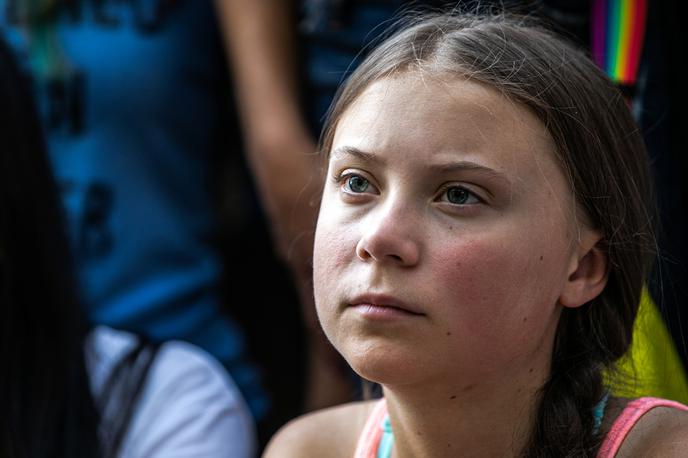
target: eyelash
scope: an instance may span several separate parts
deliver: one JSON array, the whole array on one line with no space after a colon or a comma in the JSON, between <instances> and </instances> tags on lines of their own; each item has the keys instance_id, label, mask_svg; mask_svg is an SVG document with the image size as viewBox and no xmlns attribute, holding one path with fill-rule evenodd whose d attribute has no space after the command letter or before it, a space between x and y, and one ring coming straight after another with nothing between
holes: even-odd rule
<instances>
[{"instance_id":1,"label":"eyelash","mask_svg":"<svg viewBox=\"0 0 688 458\"><path fill-rule=\"evenodd\" d=\"M473 198L476 202L468 203L454 203L445 198L440 201L456 206L466 206L480 204L484 203L484 200L476 193L464 186L451 184L442 187L438 195L441 197L446 195L452 189L458 189L468 194L468 199ZM360 178L365 181L368 186L375 186L365 176L359 173L347 172L333 177L336 183L349 195L361 195L368 194L368 192L357 192L350 189L349 184L350 179L356 177Z\"/></svg>"}]
</instances>

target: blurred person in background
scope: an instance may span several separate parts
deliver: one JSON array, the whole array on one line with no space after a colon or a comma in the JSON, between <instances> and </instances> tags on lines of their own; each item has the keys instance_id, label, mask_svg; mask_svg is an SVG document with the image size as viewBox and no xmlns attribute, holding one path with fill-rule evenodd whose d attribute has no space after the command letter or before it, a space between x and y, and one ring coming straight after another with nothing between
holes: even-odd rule
<instances>
[{"instance_id":1,"label":"blurred person in background","mask_svg":"<svg viewBox=\"0 0 688 458\"><path fill-rule=\"evenodd\" d=\"M300 216L287 220L298 196L284 195L271 231L263 213L274 214L272 204L265 205L253 187L251 173L241 154L241 140L234 111L232 88L214 2L210 0L138 0L134 1L10 0L2 3L0 29L31 78L48 150L49 162L61 194L67 234L76 269L78 297L84 305L88 322L130 331L157 343L178 338L203 348L220 361L240 389L260 427L262 438L300 411L303 397L304 341L297 298L287 269L275 256L269 236L273 235L284 252L311 221L299 226ZM301 187L309 171L296 161L291 172L281 160L277 179ZM298 250L289 259L303 271Z\"/></svg>"},{"instance_id":2,"label":"blurred person in background","mask_svg":"<svg viewBox=\"0 0 688 458\"><path fill-rule=\"evenodd\" d=\"M235 86L237 105L247 159L252 170L262 203L270 222L278 254L290 265L300 300L306 342L303 410L307 411L341 403L355 396L356 389L341 360L323 334L317 322L312 296L311 263L314 230L322 179L322 173L313 134L303 120L301 111L299 71L300 57L297 33L298 3L289 1L216 0ZM272 305L278 308L282 305L277 302Z\"/></svg>"},{"instance_id":3,"label":"blurred person in background","mask_svg":"<svg viewBox=\"0 0 688 458\"><path fill-rule=\"evenodd\" d=\"M41 130L25 75L20 74L6 45L0 40L0 173L0 303L4 312L0 337L0 402L5 407L0 423L0 455L4 457L200 457L225 457L248 458L255 456L257 444L253 419L244 400L232 379L215 359L195 346L177 341L156 344L140 336L102 326L92 327L80 307L67 239L63 229L58 189L50 171Z\"/></svg>"}]
</instances>

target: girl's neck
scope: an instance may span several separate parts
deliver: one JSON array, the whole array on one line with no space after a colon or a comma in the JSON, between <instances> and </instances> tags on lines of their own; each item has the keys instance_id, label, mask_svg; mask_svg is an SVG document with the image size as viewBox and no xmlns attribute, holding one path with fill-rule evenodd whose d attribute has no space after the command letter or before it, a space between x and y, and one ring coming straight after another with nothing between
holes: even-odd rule
<instances>
[{"instance_id":1,"label":"girl's neck","mask_svg":"<svg viewBox=\"0 0 688 458\"><path fill-rule=\"evenodd\" d=\"M502 379L462 388L450 387L445 384L430 387L426 384L422 387L384 387L395 440L393 458L424 457L469 456L492 457L518 456L526 446L534 423L538 400L538 391L543 384L549 371L549 365L545 364L530 372L511 375Z\"/></svg>"}]
</instances>

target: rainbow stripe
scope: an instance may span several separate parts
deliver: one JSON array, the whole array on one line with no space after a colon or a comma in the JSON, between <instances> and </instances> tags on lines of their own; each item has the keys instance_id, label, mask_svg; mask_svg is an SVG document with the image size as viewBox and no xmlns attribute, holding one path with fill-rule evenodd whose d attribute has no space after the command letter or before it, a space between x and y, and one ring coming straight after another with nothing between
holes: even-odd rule
<instances>
[{"instance_id":1,"label":"rainbow stripe","mask_svg":"<svg viewBox=\"0 0 688 458\"><path fill-rule=\"evenodd\" d=\"M617 83L631 86L635 84L642 51L647 15L647 0L593 0L592 7L592 55L595 62Z\"/></svg>"}]
</instances>

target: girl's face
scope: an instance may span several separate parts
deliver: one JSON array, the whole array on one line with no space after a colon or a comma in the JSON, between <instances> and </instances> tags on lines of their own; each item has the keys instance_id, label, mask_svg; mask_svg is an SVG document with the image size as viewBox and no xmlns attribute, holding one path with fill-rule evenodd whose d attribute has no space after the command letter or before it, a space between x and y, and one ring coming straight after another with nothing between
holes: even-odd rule
<instances>
[{"instance_id":1,"label":"girl's face","mask_svg":"<svg viewBox=\"0 0 688 458\"><path fill-rule=\"evenodd\" d=\"M554 146L543 124L525 108L508 100L490 88L467 80L411 72L375 82L360 95L339 120L334 137L315 240L314 280L317 309L325 333L356 371L365 378L388 384L407 384L448 376L469 386L528 367L534 361L548 361L561 308L558 301L575 259L578 231L570 187L555 159Z\"/></svg>"}]
</instances>

